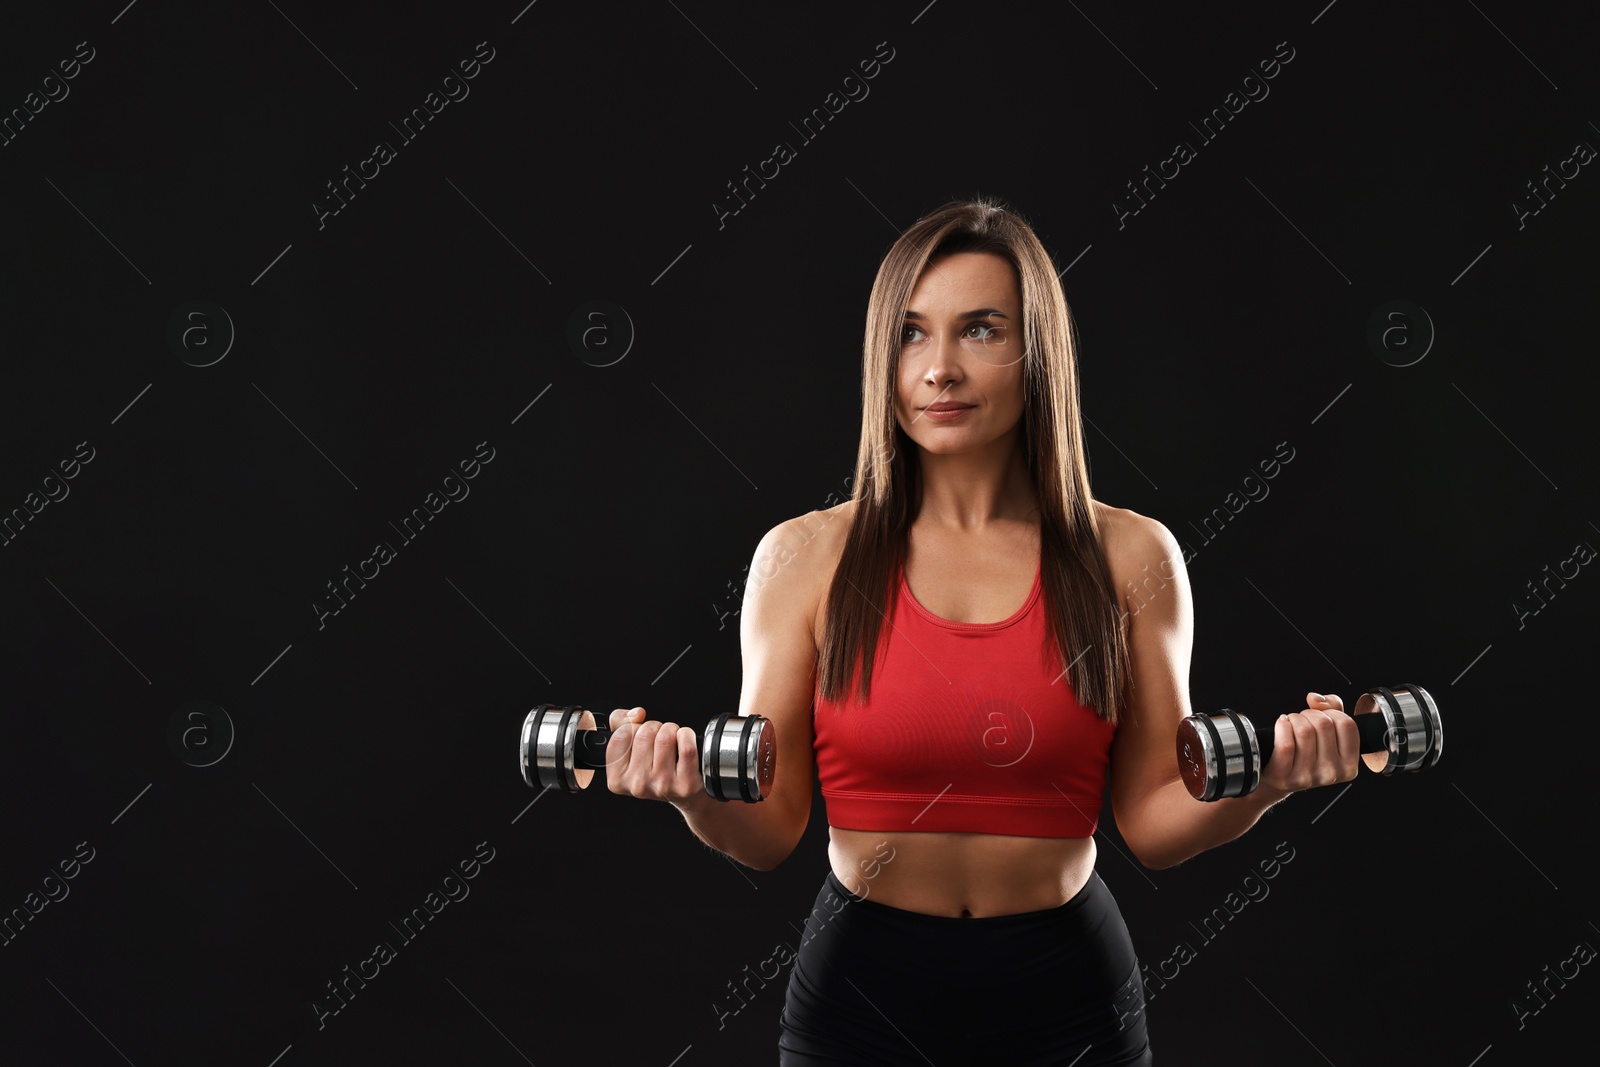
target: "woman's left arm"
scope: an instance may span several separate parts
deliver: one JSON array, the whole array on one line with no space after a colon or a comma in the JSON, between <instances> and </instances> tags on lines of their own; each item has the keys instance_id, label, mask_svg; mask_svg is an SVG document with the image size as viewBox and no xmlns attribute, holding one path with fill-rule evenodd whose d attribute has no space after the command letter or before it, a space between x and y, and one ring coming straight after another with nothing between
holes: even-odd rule
<instances>
[{"instance_id":1,"label":"woman's left arm","mask_svg":"<svg viewBox=\"0 0 1600 1067\"><path fill-rule=\"evenodd\" d=\"M1151 869L1167 868L1242 835L1271 807L1295 791L1354 779L1360 767L1358 730L1337 696L1308 693L1306 710L1279 717L1275 726L1273 751L1256 790L1243 796L1205 802L1193 798L1181 780L1175 747L1180 721L1189 715L1188 679L1193 641L1193 604L1181 547L1164 524L1135 512L1122 511L1117 522L1104 524L1101 531L1109 565L1127 618L1133 687L1130 704L1124 709L1111 750L1110 785L1113 811L1119 831L1139 861Z\"/></svg>"}]
</instances>

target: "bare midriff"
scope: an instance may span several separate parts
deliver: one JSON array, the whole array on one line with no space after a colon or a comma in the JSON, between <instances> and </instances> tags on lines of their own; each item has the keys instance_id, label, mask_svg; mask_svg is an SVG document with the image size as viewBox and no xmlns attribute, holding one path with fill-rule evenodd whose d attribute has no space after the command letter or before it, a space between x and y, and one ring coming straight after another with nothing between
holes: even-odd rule
<instances>
[{"instance_id":1,"label":"bare midriff","mask_svg":"<svg viewBox=\"0 0 1600 1067\"><path fill-rule=\"evenodd\" d=\"M1053 909L1073 898L1090 879L1097 852L1092 838L1051 838L955 832L870 832L830 827L828 855L834 876L855 895L903 910L944 917L979 918Z\"/></svg>"}]
</instances>

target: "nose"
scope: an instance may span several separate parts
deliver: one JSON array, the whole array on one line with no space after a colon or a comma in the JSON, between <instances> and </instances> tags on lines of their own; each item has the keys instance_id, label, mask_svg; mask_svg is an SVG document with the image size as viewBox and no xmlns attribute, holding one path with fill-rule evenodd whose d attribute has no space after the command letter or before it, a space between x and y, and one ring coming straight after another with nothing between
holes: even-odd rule
<instances>
[{"instance_id":1,"label":"nose","mask_svg":"<svg viewBox=\"0 0 1600 1067\"><path fill-rule=\"evenodd\" d=\"M933 340L927 350L928 363L925 369L925 380L935 386L951 384L959 380L961 375L959 361L960 345L940 335Z\"/></svg>"}]
</instances>

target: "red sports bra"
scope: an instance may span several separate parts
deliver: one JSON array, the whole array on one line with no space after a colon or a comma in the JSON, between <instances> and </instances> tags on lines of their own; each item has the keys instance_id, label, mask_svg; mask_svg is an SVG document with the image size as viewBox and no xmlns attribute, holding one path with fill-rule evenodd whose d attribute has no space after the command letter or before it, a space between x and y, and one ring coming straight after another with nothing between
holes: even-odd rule
<instances>
[{"instance_id":1,"label":"red sports bra","mask_svg":"<svg viewBox=\"0 0 1600 1067\"><path fill-rule=\"evenodd\" d=\"M912 596L902 568L889 614L890 633L875 659L870 703L859 705L853 681L842 707L814 692L814 754L829 826L868 831L950 831L1060 838L1091 837L1097 826L1115 728L1076 700L1055 647L1044 653L1046 621L1039 573L1024 604L1009 619L990 623L959 623L932 614Z\"/></svg>"}]
</instances>

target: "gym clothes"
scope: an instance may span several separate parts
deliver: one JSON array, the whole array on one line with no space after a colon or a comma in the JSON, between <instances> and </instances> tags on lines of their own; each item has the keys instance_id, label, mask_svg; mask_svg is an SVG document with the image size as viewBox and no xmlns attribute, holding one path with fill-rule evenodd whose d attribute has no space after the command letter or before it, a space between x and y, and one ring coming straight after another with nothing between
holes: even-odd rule
<instances>
[{"instance_id":1,"label":"gym clothes","mask_svg":"<svg viewBox=\"0 0 1600 1067\"><path fill-rule=\"evenodd\" d=\"M1072 899L1053 909L978 918L932 916L889 906L849 892L829 870L816 900L789 976L779 1027L779 1067L838 1065L973 1067L1102 1067L1113 1064L1148 1067L1153 1061L1145 1023L1143 986L1134 947L1113 895L1096 872Z\"/></svg>"},{"instance_id":2,"label":"gym clothes","mask_svg":"<svg viewBox=\"0 0 1600 1067\"><path fill-rule=\"evenodd\" d=\"M1089 837L1098 825L1114 728L1080 703L1069 685L1059 652L1049 640L1039 572L1024 604L1010 618L990 623L959 623L936 616L914 598L901 566L874 665L871 698L865 706L858 702L854 678L842 705L824 700L819 688L814 691L814 755L829 826L866 831L945 831L1060 838Z\"/></svg>"}]
</instances>

